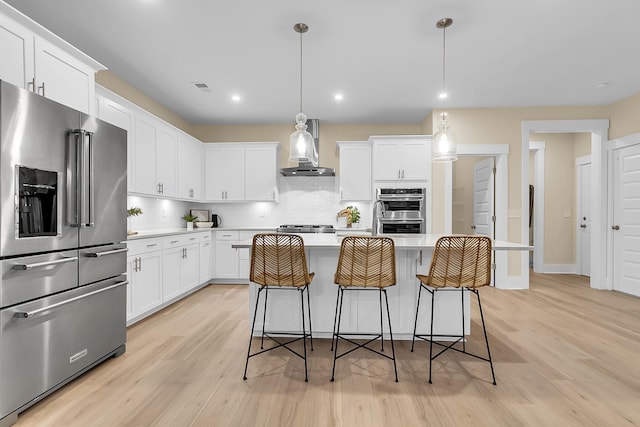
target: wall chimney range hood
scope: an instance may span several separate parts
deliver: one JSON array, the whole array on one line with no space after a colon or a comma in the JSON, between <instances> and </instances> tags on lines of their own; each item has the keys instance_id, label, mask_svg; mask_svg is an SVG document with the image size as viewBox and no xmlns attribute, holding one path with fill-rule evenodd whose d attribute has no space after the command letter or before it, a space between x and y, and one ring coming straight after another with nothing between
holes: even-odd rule
<instances>
[{"instance_id":1,"label":"wall chimney range hood","mask_svg":"<svg viewBox=\"0 0 640 427\"><path fill-rule=\"evenodd\" d=\"M319 119L308 119L306 123L308 132L312 135L314 142L314 162L300 162L297 167L282 168L280 172L285 176L335 176L335 169L318 166L319 152Z\"/></svg>"}]
</instances>

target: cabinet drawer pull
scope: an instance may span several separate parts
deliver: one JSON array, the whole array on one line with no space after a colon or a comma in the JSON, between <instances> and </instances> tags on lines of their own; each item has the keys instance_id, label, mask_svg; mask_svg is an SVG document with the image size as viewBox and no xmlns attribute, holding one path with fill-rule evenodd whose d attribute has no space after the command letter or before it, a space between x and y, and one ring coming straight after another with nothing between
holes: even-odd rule
<instances>
[{"instance_id":1,"label":"cabinet drawer pull","mask_svg":"<svg viewBox=\"0 0 640 427\"><path fill-rule=\"evenodd\" d=\"M157 243L152 243L154 244L148 244L145 246L149 247L152 247L157 246Z\"/></svg>"},{"instance_id":2,"label":"cabinet drawer pull","mask_svg":"<svg viewBox=\"0 0 640 427\"><path fill-rule=\"evenodd\" d=\"M179 240L173 240L169 242L172 244L174 244L179 242Z\"/></svg>"}]
</instances>

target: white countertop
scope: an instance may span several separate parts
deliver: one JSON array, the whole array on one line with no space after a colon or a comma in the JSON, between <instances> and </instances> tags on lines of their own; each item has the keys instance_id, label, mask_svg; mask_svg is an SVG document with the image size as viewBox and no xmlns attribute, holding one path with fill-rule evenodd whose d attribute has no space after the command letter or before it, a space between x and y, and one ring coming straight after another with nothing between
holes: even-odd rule
<instances>
[{"instance_id":1,"label":"white countertop","mask_svg":"<svg viewBox=\"0 0 640 427\"><path fill-rule=\"evenodd\" d=\"M184 228L160 229L137 231L137 234L127 236L127 240L134 240L175 235L200 232L223 231L246 231L269 232L276 232L277 226L272 227L229 227L207 228L200 228L194 227L193 230L188 230Z\"/></svg>"},{"instance_id":2,"label":"white countertop","mask_svg":"<svg viewBox=\"0 0 640 427\"><path fill-rule=\"evenodd\" d=\"M401 237L387 236L393 238L396 249L408 250L433 249L438 238L442 236L441 234L428 234L417 237L412 236L410 237L403 236ZM339 248L344 236L329 233L325 234L321 233L317 234L310 233L308 234L301 234L306 248ZM523 250L528 251L534 248L531 246L509 242L494 240L492 243L492 250ZM232 245L233 248L250 248L252 245L252 240L247 240Z\"/></svg>"}]
</instances>

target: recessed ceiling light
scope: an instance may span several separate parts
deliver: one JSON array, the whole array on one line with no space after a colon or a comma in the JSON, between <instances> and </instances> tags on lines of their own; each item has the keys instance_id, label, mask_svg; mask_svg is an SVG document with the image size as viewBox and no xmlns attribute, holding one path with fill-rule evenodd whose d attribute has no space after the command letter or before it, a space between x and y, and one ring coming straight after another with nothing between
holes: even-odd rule
<instances>
[{"instance_id":1,"label":"recessed ceiling light","mask_svg":"<svg viewBox=\"0 0 640 427\"><path fill-rule=\"evenodd\" d=\"M342 101L343 99L343 95L339 93L334 95L334 100L338 101Z\"/></svg>"},{"instance_id":2,"label":"recessed ceiling light","mask_svg":"<svg viewBox=\"0 0 640 427\"><path fill-rule=\"evenodd\" d=\"M594 88L603 88L607 86L608 84L608 82L600 82L595 84L594 83Z\"/></svg>"},{"instance_id":3,"label":"recessed ceiling light","mask_svg":"<svg viewBox=\"0 0 640 427\"><path fill-rule=\"evenodd\" d=\"M439 99L446 99L448 96L449 95L445 92L442 92L438 95Z\"/></svg>"},{"instance_id":4,"label":"recessed ceiling light","mask_svg":"<svg viewBox=\"0 0 640 427\"><path fill-rule=\"evenodd\" d=\"M238 95L232 95L231 99L235 102L239 102L241 99L242 98Z\"/></svg>"}]
</instances>

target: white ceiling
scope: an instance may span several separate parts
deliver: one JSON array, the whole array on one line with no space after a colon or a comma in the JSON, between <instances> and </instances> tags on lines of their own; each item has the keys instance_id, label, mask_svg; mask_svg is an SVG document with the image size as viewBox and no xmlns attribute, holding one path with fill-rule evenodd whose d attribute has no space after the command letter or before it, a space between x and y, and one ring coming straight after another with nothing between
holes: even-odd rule
<instances>
[{"instance_id":1,"label":"white ceiling","mask_svg":"<svg viewBox=\"0 0 640 427\"><path fill-rule=\"evenodd\" d=\"M304 109L308 116L332 123L419 123L432 109L442 106L437 97L442 85L442 31L434 26L439 18L450 17L455 21L446 33L448 108L584 105L608 104L640 91L640 0L538 0L525 2L509 0L268 0L5 0L7 2L108 67L114 73L193 124L246 123L293 123L299 104L299 35L292 30L295 23L304 22L311 28L304 36ZM191 82L204 82L210 86L209 93L196 89ZM332 98L337 91L345 96L341 103ZM242 96L241 102L230 101L233 93ZM607 82L606 87L594 88L600 82Z\"/></svg>"}]
</instances>

